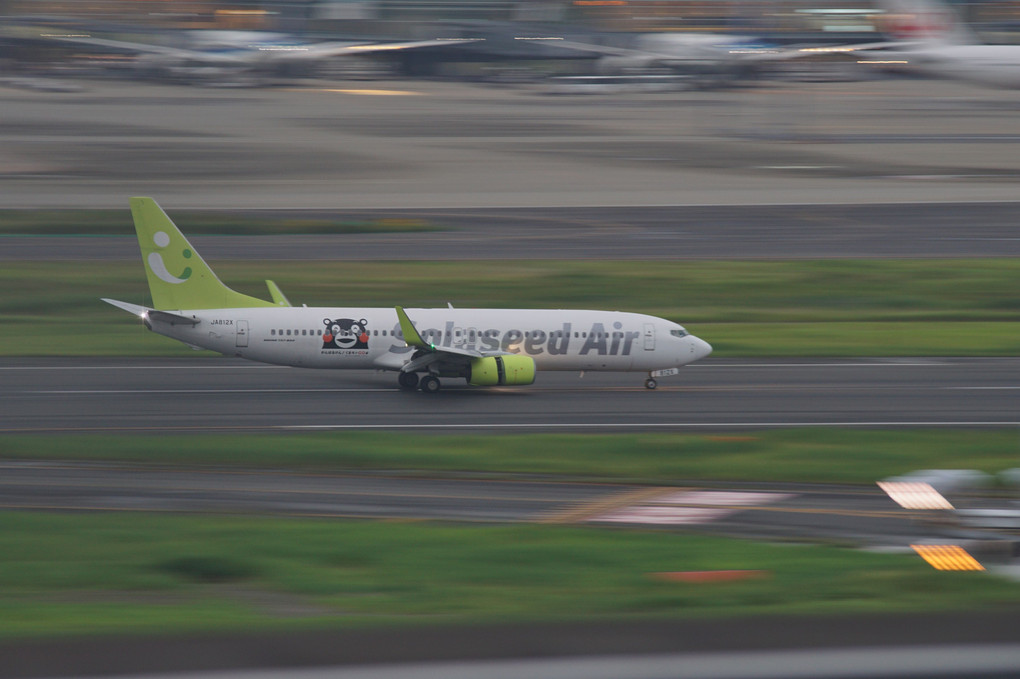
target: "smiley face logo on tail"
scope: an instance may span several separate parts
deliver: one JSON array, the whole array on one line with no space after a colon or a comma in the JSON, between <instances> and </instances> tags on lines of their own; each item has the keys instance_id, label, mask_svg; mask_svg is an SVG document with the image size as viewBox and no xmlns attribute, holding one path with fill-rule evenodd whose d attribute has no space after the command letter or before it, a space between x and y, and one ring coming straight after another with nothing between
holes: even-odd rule
<instances>
[{"instance_id":1,"label":"smiley face logo on tail","mask_svg":"<svg viewBox=\"0 0 1020 679\"><path fill-rule=\"evenodd\" d=\"M174 284L180 284L185 282L192 274L192 268L185 266L179 277L171 273L168 269L164 261L162 254L158 252L153 252L148 255L147 260L149 266L153 273L161 280L167 283ZM163 231L158 231L153 236L153 241L156 246L162 249L167 248L170 244L171 240L169 235ZM190 249L184 248L180 255L186 260L192 258L192 253Z\"/></svg>"}]
</instances>

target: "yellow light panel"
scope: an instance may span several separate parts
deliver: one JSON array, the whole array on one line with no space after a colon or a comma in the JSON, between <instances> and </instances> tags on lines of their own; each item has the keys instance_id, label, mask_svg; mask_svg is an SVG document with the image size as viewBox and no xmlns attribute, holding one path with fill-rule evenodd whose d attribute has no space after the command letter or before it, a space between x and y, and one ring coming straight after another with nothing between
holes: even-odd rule
<instances>
[{"instance_id":1,"label":"yellow light panel","mask_svg":"<svg viewBox=\"0 0 1020 679\"><path fill-rule=\"evenodd\" d=\"M984 567L965 550L957 545L910 545L925 561L938 570L949 571L984 571Z\"/></svg>"}]
</instances>

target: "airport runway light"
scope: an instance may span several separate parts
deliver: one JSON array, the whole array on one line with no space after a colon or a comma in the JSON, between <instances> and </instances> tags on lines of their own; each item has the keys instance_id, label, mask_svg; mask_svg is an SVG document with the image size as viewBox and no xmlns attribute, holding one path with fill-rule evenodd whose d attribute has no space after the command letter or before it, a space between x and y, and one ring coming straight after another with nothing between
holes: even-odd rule
<instances>
[{"instance_id":1,"label":"airport runway light","mask_svg":"<svg viewBox=\"0 0 1020 679\"><path fill-rule=\"evenodd\" d=\"M936 510L951 510L955 508L949 502L928 483L920 482L894 482L878 482L877 485L895 502L905 509Z\"/></svg>"},{"instance_id":2,"label":"airport runway light","mask_svg":"<svg viewBox=\"0 0 1020 679\"><path fill-rule=\"evenodd\" d=\"M928 563L936 569L944 571L982 571L986 569L964 549L956 545L910 545L914 550Z\"/></svg>"}]
</instances>

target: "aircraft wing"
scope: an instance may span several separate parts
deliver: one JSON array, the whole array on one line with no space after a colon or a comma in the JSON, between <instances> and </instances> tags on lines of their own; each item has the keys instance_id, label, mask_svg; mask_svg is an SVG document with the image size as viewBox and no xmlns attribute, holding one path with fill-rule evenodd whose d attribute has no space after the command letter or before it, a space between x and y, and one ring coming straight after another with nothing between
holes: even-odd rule
<instances>
[{"instance_id":1,"label":"aircraft wing","mask_svg":"<svg viewBox=\"0 0 1020 679\"><path fill-rule=\"evenodd\" d=\"M241 63L245 61L240 55L200 51L145 43L138 43L88 37L62 37L57 39L64 41L99 46L139 54L153 54L182 59L191 59L204 62Z\"/></svg>"},{"instance_id":2,"label":"aircraft wing","mask_svg":"<svg viewBox=\"0 0 1020 679\"><path fill-rule=\"evenodd\" d=\"M849 53L862 50L872 50L900 46L894 43L882 42L844 45L822 46L766 47L744 46L738 44L717 46L705 45L691 45L673 53L660 51L618 47L562 40L542 42L545 45L611 56L635 58L656 59L666 62L677 62L703 60L713 52L717 54L728 54L735 60L760 62L789 60L808 57L822 53Z\"/></svg>"},{"instance_id":3,"label":"aircraft wing","mask_svg":"<svg viewBox=\"0 0 1020 679\"><path fill-rule=\"evenodd\" d=\"M486 352L449 346L437 346L424 340L411 322L403 308L398 306L396 311L405 343L417 349L411 359L398 368L403 372L414 372L439 361L466 364L474 359L492 356L508 355L509 352L499 351L490 351Z\"/></svg>"},{"instance_id":4,"label":"aircraft wing","mask_svg":"<svg viewBox=\"0 0 1020 679\"><path fill-rule=\"evenodd\" d=\"M805 46L785 48L779 51L776 58L798 58L821 54L850 54L862 51L866 52L911 47L912 43L880 42L824 46Z\"/></svg>"},{"instance_id":5,"label":"aircraft wing","mask_svg":"<svg viewBox=\"0 0 1020 679\"><path fill-rule=\"evenodd\" d=\"M632 57L637 57L646 58L650 56L665 58L669 57L676 58L676 55L667 55L636 49L616 47L591 43L587 43L565 40L544 40L539 43L543 46L547 46L593 53L609 56Z\"/></svg>"},{"instance_id":6,"label":"aircraft wing","mask_svg":"<svg viewBox=\"0 0 1020 679\"><path fill-rule=\"evenodd\" d=\"M482 39L432 39L427 40L381 43L322 43L299 46L259 47L260 51L267 51L272 52L272 58L287 61L313 60L346 55L367 54L371 53L453 45L477 41Z\"/></svg>"},{"instance_id":7,"label":"aircraft wing","mask_svg":"<svg viewBox=\"0 0 1020 679\"><path fill-rule=\"evenodd\" d=\"M728 51L736 58L743 58L743 54L737 52L738 48L734 46L720 47L704 44L697 44L678 46L676 51L668 52L657 50L619 47L562 40L542 41L542 45L598 54L605 56L650 60L651 59L666 63L683 64L693 62L703 62L707 60L717 60Z\"/></svg>"}]
</instances>

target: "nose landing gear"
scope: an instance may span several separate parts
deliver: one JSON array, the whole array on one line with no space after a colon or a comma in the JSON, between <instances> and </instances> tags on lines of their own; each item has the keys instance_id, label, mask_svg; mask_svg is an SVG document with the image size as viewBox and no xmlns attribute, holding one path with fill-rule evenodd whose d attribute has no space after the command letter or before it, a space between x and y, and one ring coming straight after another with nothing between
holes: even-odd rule
<instances>
[{"instance_id":1,"label":"nose landing gear","mask_svg":"<svg viewBox=\"0 0 1020 679\"><path fill-rule=\"evenodd\" d=\"M648 377L645 381L644 385L648 390L653 390L657 388L657 382L653 377Z\"/></svg>"}]
</instances>

